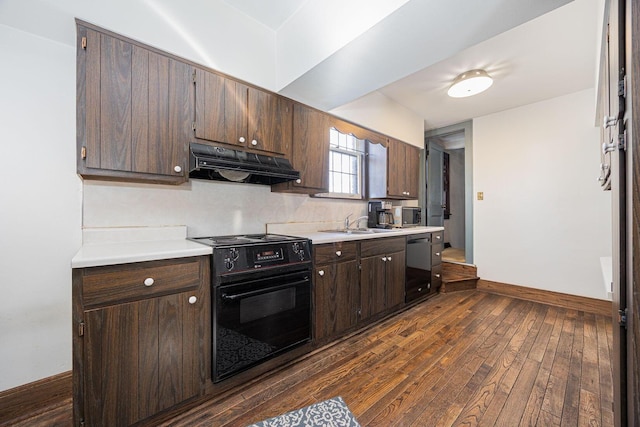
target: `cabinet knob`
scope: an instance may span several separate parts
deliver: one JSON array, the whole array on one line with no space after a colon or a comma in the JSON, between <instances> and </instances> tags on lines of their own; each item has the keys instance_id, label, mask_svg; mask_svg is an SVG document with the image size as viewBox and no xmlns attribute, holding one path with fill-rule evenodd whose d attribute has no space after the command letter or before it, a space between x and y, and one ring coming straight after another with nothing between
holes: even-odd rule
<instances>
[{"instance_id":1,"label":"cabinet knob","mask_svg":"<svg viewBox=\"0 0 640 427\"><path fill-rule=\"evenodd\" d=\"M436 256L440 256L441 255L440 252L436 252L435 254Z\"/></svg>"},{"instance_id":2,"label":"cabinet knob","mask_svg":"<svg viewBox=\"0 0 640 427\"><path fill-rule=\"evenodd\" d=\"M435 276L436 278L440 278L441 276L441 275L436 273Z\"/></svg>"},{"instance_id":3,"label":"cabinet knob","mask_svg":"<svg viewBox=\"0 0 640 427\"><path fill-rule=\"evenodd\" d=\"M243 143L247 140L243 137L240 137L239 140L240 143Z\"/></svg>"},{"instance_id":4,"label":"cabinet knob","mask_svg":"<svg viewBox=\"0 0 640 427\"><path fill-rule=\"evenodd\" d=\"M388 261L392 261L392 257L390 256L388 256L387 259Z\"/></svg>"},{"instance_id":5,"label":"cabinet knob","mask_svg":"<svg viewBox=\"0 0 640 427\"><path fill-rule=\"evenodd\" d=\"M294 181L298 184L301 184L302 180L301 179L297 179Z\"/></svg>"},{"instance_id":6,"label":"cabinet knob","mask_svg":"<svg viewBox=\"0 0 640 427\"><path fill-rule=\"evenodd\" d=\"M318 273L320 276L324 276L325 273L324 270L319 270Z\"/></svg>"},{"instance_id":7,"label":"cabinet knob","mask_svg":"<svg viewBox=\"0 0 640 427\"><path fill-rule=\"evenodd\" d=\"M173 168L176 173L178 173L182 172L182 167L178 165L177 166L173 166L175 167Z\"/></svg>"},{"instance_id":8,"label":"cabinet knob","mask_svg":"<svg viewBox=\"0 0 640 427\"><path fill-rule=\"evenodd\" d=\"M144 280L144 285L148 287L152 286L154 283L154 279L150 277Z\"/></svg>"},{"instance_id":9,"label":"cabinet knob","mask_svg":"<svg viewBox=\"0 0 640 427\"><path fill-rule=\"evenodd\" d=\"M383 257L381 258L383 262L386 262L387 261L387 257Z\"/></svg>"},{"instance_id":10,"label":"cabinet knob","mask_svg":"<svg viewBox=\"0 0 640 427\"><path fill-rule=\"evenodd\" d=\"M197 301L197 297L195 296L190 296L188 299L189 304L195 304Z\"/></svg>"},{"instance_id":11,"label":"cabinet knob","mask_svg":"<svg viewBox=\"0 0 640 427\"><path fill-rule=\"evenodd\" d=\"M418 288L418 292L421 292L423 288Z\"/></svg>"},{"instance_id":12,"label":"cabinet knob","mask_svg":"<svg viewBox=\"0 0 640 427\"><path fill-rule=\"evenodd\" d=\"M257 146L258 145L258 141L254 139L254 140L251 141L251 145L253 146Z\"/></svg>"},{"instance_id":13,"label":"cabinet knob","mask_svg":"<svg viewBox=\"0 0 640 427\"><path fill-rule=\"evenodd\" d=\"M336 256L340 257L342 254L343 253L339 250L335 252Z\"/></svg>"},{"instance_id":14,"label":"cabinet knob","mask_svg":"<svg viewBox=\"0 0 640 427\"><path fill-rule=\"evenodd\" d=\"M437 235L436 238L437 240L441 240L441 236L439 235Z\"/></svg>"}]
</instances>

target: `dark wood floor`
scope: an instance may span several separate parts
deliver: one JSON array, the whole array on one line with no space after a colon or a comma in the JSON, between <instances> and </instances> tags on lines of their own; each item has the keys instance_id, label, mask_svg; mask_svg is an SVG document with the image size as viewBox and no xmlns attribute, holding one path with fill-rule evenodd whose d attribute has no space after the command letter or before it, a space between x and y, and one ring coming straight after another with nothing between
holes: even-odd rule
<instances>
[{"instance_id":1,"label":"dark wood floor","mask_svg":"<svg viewBox=\"0 0 640 427\"><path fill-rule=\"evenodd\" d=\"M223 399L203 403L161 424L168 426L243 426L326 399L341 395L362 426L583 426L612 426L611 320L606 317L529 302L473 290L440 295L370 329L322 350L280 372ZM66 425L63 407L59 413L51 412L49 421L40 417L17 425Z\"/></svg>"}]
</instances>

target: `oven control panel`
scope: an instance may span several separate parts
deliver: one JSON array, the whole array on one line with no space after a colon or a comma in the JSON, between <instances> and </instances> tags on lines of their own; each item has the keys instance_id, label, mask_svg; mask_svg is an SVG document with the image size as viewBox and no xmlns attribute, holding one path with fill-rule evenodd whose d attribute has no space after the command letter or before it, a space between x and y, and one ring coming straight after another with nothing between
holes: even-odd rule
<instances>
[{"instance_id":1,"label":"oven control panel","mask_svg":"<svg viewBox=\"0 0 640 427\"><path fill-rule=\"evenodd\" d=\"M218 247L213 249L213 266L216 274L227 274L288 265L311 261L310 241L302 240L299 241L227 247Z\"/></svg>"}]
</instances>

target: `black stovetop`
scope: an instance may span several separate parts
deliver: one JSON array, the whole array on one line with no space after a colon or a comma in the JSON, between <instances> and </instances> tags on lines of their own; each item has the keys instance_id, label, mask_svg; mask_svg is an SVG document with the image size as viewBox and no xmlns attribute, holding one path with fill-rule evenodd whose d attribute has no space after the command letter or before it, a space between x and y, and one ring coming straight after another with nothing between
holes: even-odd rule
<instances>
[{"instance_id":1,"label":"black stovetop","mask_svg":"<svg viewBox=\"0 0 640 427\"><path fill-rule=\"evenodd\" d=\"M278 243L294 241L298 241L302 238L275 234L245 234L243 235L232 235L190 238L190 240L194 241L214 247L239 246L267 243Z\"/></svg>"}]
</instances>

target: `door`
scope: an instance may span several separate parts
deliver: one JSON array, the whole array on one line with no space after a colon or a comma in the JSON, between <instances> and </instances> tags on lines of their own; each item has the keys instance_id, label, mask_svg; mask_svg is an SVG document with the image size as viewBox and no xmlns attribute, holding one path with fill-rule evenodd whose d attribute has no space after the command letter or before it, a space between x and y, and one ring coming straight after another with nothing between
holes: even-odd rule
<instances>
[{"instance_id":1,"label":"door","mask_svg":"<svg viewBox=\"0 0 640 427\"><path fill-rule=\"evenodd\" d=\"M432 141L427 141L427 158L426 162L427 190L426 204L427 226L444 226L444 204L443 181L443 169L444 149Z\"/></svg>"}]
</instances>

